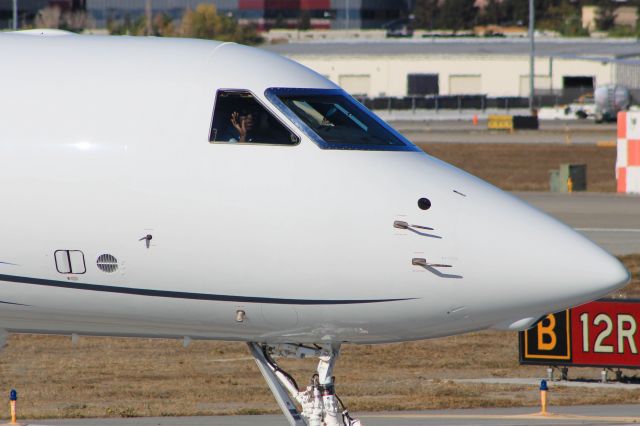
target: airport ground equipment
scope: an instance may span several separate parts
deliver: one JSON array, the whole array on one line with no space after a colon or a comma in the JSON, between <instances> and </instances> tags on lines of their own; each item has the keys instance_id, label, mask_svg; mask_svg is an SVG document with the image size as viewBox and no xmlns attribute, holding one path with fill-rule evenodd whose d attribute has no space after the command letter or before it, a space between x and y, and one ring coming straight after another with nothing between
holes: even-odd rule
<instances>
[{"instance_id":1,"label":"airport ground equipment","mask_svg":"<svg viewBox=\"0 0 640 426\"><path fill-rule=\"evenodd\" d=\"M291 426L362 426L359 420L351 418L348 411L335 392L333 370L340 351L340 345L332 345L311 347L290 344L268 345L249 342L248 346L263 376ZM319 361L316 374L312 376L310 383L304 390L300 390L295 380L291 375L280 368L273 359L273 355L289 358L302 359L309 357L318 357ZM302 413L299 413L294 400L302 407Z\"/></svg>"},{"instance_id":2,"label":"airport ground equipment","mask_svg":"<svg viewBox=\"0 0 640 426\"><path fill-rule=\"evenodd\" d=\"M488 118L487 126L489 130L504 130L513 131L513 117L510 115L489 115Z\"/></svg>"},{"instance_id":3,"label":"airport ground equipment","mask_svg":"<svg viewBox=\"0 0 640 426\"><path fill-rule=\"evenodd\" d=\"M604 369L629 368L640 368L640 300L624 300L603 299L548 315L535 324L532 328L519 333L520 364L544 365L558 367L600 367ZM566 375L565 369L562 375Z\"/></svg>"},{"instance_id":4,"label":"airport ground equipment","mask_svg":"<svg viewBox=\"0 0 640 426\"><path fill-rule=\"evenodd\" d=\"M595 117L596 113L596 107L594 99L593 93L587 93L580 96L572 102L564 107L565 116L569 116L575 118L582 119L591 118Z\"/></svg>"},{"instance_id":5,"label":"airport ground equipment","mask_svg":"<svg viewBox=\"0 0 640 426\"><path fill-rule=\"evenodd\" d=\"M572 164L564 163L560 165L559 169L554 169L549 171L550 175L550 191L553 192L570 193L576 191L587 191L587 168L585 164Z\"/></svg>"},{"instance_id":6,"label":"airport ground equipment","mask_svg":"<svg viewBox=\"0 0 640 426\"><path fill-rule=\"evenodd\" d=\"M631 98L629 90L625 87L618 85L603 85L596 88L594 92L595 114L594 112L595 121L599 123L605 121L615 121L619 112L627 110L631 103Z\"/></svg>"},{"instance_id":7,"label":"airport ground equipment","mask_svg":"<svg viewBox=\"0 0 640 426\"><path fill-rule=\"evenodd\" d=\"M514 116L510 115L489 115L488 117L487 126L489 130L505 130L509 131L518 130L537 130L539 127L539 122L537 116L518 115Z\"/></svg>"},{"instance_id":8,"label":"airport ground equipment","mask_svg":"<svg viewBox=\"0 0 640 426\"><path fill-rule=\"evenodd\" d=\"M627 112L619 112L617 123L617 155L616 164L617 192L622 193L640 193L640 112L632 111Z\"/></svg>"},{"instance_id":9,"label":"airport ground equipment","mask_svg":"<svg viewBox=\"0 0 640 426\"><path fill-rule=\"evenodd\" d=\"M515 115L512 117L513 125L513 129L518 130L539 130L539 121L537 116L533 115Z\"/></svg>"}]
</instances>

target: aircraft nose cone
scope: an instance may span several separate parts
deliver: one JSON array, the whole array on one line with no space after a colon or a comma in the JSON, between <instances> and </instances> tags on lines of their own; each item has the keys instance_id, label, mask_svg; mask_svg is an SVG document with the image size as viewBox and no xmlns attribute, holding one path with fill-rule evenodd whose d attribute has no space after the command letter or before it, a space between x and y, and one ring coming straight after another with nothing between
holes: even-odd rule
<instances>
[{"instance_id":1,"label":"aircraft nose cone","mask_svg":"<svg viewBox=\"0 0 640 426\"><path fill-rule=\"evenodd\" d=\"M576 276L570 281L576 291L584 290L586 298L591 299L603 296L625 285L630 280L630 274L619 260L580 234L570 229L565 229L564 242L558 242L567 246L571 253L565 258L570 264L569 269ZM565 235L570 233L574 235Z\"/></svg>"},{"instance_id":2,"label":"aircraft nose cone","mask_svg":"<svg viewBox=\"0 0 640 426\"><path fill-rule=\"evenodd\" d=\"M531 273L538 281L541 290L549 297L554 297L568 306L579 304L604 296L627 283L629 279L629 274L622 264L613 256L580 233L541 212L529 207L531 216L528 221L534 225L529 232L530 257L537 260L535 264L529 264L528 270L539 269Z\"/></svg>"},{"instance_id":3,"label":"aircraft nose cone","mask_svg":"<svg viewBox=\"0 0 640 426\"><path fill-rule=\"evenodd\" d=\"M581 302L601 297L625 285L630 279L629 273L620 261L588 238L567 226L554 220L554 224L550 224L547 232L566 253L563 257L565 263L566 273L575 275L567 278L568 290L573 291L579 296Z\"/></svg>"},{"instance_id":4,"label":"aircraft nose cone","mask_svg":"<svg viewBox=\"0 0 640 426\"><path fill-rule=\"evenodd\" d=\"M605 291L610 292L615 290L626 284L630 281L631 277L629 272L619 260L612 256L607 254L601 258L601 262L598 266L599 276Z\"/></svg>"},{"instance_id":5,"label":"aircraft nose cone","mask_svg":"<svg viewBox=\"0 0 640 426\"><path fill-rule=\"evenodd\" d=\"M529 237L532 245L538 253L530 255L539 260L540 270L533 273L548 296L553 296L567 306L577 305L603 296L619 288L627 283L629 279L629 274L620 261L583 235L562 223L529 206L531 217L530 222L536 224L529 233L538 235Z\"/></svg>"},{"instance_id":6,"label":"aircraft nose cone","mask_svg":"<svg viewBox=\"0 0 640 426\"><path fill-rule=\"evenodd\" d=\"M571 228L510 195L495 193L474 209L477 220L465 223L464 232L475 236L465 240L474 242L464 248L466 258L475 256L473 270L478 272L486 286L494 290L493 295L502 295L522 308L535 306L542 312L551 312L584 303L601 297L625 285L629 279L629 273L617 259L584 236ZM487 205L494 207L493 214ZM497 205L500 214L495 213Z\"/></svg>"}]
</instances>

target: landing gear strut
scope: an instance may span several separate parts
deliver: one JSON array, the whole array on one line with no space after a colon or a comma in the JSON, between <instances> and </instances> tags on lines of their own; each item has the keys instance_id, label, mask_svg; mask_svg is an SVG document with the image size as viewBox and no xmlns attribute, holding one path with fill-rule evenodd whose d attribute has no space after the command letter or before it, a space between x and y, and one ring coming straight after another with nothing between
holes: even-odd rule
<instances>
[{"instance_id":1,"label":"landing gear strut","mask_svg":"<svg viewBox=\"0 0 640 426\"><path fill-rule=\"evenodd\" d=\"M334 386L333 369L340 350L340 345L328 345L324 347L308 347L300 345L286 344L268 345L249 342L248 346L261 372L285 416L291 426L361 426L361 422L356 419L352 419L339 398L335 393ZM313 375L310 385L304 390L300 390L293 377L279 367L273 359L271 355L301 359L312 356L319 358L317 373ZM295 402L299 403L302 408L302 413L298 412Z\"/></svg>"}]
</instances>

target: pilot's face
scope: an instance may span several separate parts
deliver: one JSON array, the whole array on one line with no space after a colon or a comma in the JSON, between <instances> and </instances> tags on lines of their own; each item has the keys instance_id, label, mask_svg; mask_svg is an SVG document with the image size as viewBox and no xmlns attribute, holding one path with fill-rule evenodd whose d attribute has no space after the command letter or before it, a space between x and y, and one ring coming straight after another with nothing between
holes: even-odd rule
<instances>
[{"instance_id":1,"label":"pilot's face","mask_svg":"<svg viewBox=\"0 0 640 426\"><path fill-rule=\"evenodd\" d=\"M252 113L248 113L240 116L240 122L245 125L244 126L247 130L251 130L253 128L254 122L253 114Z\"/></svg>"}]
</instances>

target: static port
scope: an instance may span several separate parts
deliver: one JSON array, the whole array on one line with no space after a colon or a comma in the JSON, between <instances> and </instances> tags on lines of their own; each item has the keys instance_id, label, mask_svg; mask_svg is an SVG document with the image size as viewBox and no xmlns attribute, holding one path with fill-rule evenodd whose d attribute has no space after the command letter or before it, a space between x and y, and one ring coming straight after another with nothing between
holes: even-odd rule
<instances>
[{"instance_id":1,"label":"static port","mask_svg":"<svg viewBox=\"0 0 640 426\"><path fill-rule=\"evenodd\" d=\"M420 198L418 201L418 207L423 210L427 210L431 207L431 203L429 199L425 198Z\"/></svg>"}]
</instances>

